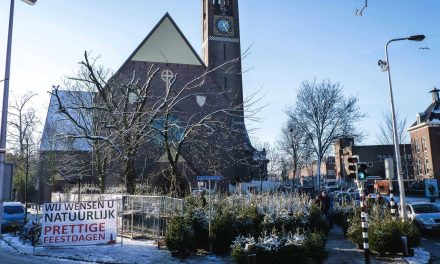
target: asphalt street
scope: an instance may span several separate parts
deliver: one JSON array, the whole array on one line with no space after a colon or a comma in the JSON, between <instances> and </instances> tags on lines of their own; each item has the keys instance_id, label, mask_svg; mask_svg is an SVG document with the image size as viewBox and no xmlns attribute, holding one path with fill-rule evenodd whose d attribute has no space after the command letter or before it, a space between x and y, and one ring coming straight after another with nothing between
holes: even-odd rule
<instances>
[{"instance_id":1,"label":"asphalt street","mask_svg":"<svg viewBox=\"0 0 440 264\"><path fill-rule=\"evenodd\" d=\"M430 234L423 234L421 238L421 246L431 253L431 254L433 261L432 263L438 263L440 264L440 233L436 232L438 233Z\"/></svg>"}]
</instances>

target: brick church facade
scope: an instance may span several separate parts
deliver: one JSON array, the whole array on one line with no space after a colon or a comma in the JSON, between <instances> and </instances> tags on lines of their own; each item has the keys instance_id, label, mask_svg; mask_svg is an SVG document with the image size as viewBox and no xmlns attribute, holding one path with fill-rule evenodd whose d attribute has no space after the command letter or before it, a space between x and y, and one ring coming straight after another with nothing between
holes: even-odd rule
<instances>
[{"instance_id":1,"label":"brick church facade","mask_svg":"<svg viewBox=\"0 0 440 264\"><path fill-rule=\"evenodd\" d=\"M152 67L159 72L151 80L151 93L155 99L148 102L153 105L168 92L181 91L178 102L171 112L175 124L188 124L193 121L194 116L220 112L211 118L221 125L215 126L215 132L190 136L188 143L166 152L157 140L145 141L140 154L136 157L138 182L147 178L154 184L164 185L163 179L169 166L167 156L179 154L179 169L190 188L197 186L196 177L202 175L222 175L225 179L218 184L224 189L232 182L251 180L264 172L265 156L251 145L244 121L243 92L241 61L240 34L238 0L203 0L202 18L203 36L202 59L195 51L168 13L164 16L115 74L111 79L129 79L135 75L142 82L146 82L145 76L139 75ZM44 200L48 199L47 194L54 191L60 191L65 179L57 170L49 167L46 158L56 153L60 156L78 152L82 155L90 155L91 149L85 140L78 140L68 149L60 144L60 134L67 134L63 130L72 126L58 111L57 101L52 94L40 149L43 162L39 165L45 196ZM116 185L121 183L121 172L115 164L107 181L107 185ZM88 173L82 178L91 183L97 182L93 168L86 164ZM202 150L189 142L205 141ZM61 91L65 96L76 97L75 92ZM48 183L49 177L59 184ZM209 155L214 155L213 160L209 159ZM54 123L60 127L54 129Z\"/></svg>"}]
</instances>

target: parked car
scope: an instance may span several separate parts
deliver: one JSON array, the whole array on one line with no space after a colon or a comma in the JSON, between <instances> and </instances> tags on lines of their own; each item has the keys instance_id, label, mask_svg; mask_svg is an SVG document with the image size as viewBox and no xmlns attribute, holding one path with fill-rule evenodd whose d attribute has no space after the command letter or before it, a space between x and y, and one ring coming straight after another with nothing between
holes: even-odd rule
<instances>
[{"instance_id":1,"label":"parked car","mask_svg":"<svg viewBox=\"0 0 440 264\"><path fill-rule=\"evenodd\" d=\"M440 208L433 203L423 202L413 202L406 205L406 210L409 218L413 220L416 227L421 231L429 231L433 230L440 231Z\"/></svg>"},{"instance_id":2,"label":"parked car","mask_svg":"<svg viewBox=\"0 0 440 264\"><path fill-rule=\"evenodd\" d=\"M25 223L24 206L22 203L18 202L3 202L3 210L2 229L17 229L21 228L24 224Z\"/></svg>"}]
</instances>

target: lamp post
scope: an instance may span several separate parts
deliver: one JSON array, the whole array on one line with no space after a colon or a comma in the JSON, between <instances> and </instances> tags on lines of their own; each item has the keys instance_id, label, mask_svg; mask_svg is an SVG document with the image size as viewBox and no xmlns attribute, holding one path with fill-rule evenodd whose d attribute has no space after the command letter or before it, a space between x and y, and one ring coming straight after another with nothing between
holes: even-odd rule
<instances>
[{"instance_id":1,"label":"lamp post","mask_svg":"<svg viewBox=\"0 0 440 264\"><path fill-rule=\"evenodd\" d=\"M393 137L395 153L397 172L398 182L400 193L400 200L401 210L400 214L404 221L407 219L406 204L405 193L403 179L402 171L400 154L399 141L396 122L396 118L395 111L393 95L390 69L390 65L388 53L388 47L391 42L399 41L404 40L421 41L425 39L425 35L415 35L409 37L392 39L385 44L385 48L386 62L379 60L378 65L382 67L382 71L383 70L388 72L388 76L390 99L391 103L392 119Z\"/></svg>"},{"instance_id":2,"label":"lamp post","mask_svg":"<svg viewBox=\"0 0 440 264\"><path fill-rule=\"evenodd\" d=\"M1 118L0 141L0 149L6 149L6 138L7 128L6 130L7 122L8 108L9 90L10 70L11 56L12 40L13 24L14 6L15 0L11 0L10 8L9 23L7 44L6 61L5 69L4 88L3 94L2 113ZM1 235L1 226L3 210L3 188L4 174L5 152L0 151L0 187L0 237ZM21 0L30 5L36 4L37 0Z\"/></svg>"}]
</instances>

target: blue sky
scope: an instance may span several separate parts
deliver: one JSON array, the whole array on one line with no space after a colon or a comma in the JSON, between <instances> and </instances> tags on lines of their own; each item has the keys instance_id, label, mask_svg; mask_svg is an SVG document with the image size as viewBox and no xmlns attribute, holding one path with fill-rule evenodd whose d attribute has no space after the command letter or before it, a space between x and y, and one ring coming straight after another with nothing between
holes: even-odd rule
<instances>
[{"instance_id":1,"label":"blue sky","mask_svg":"<svg viewBox=\"0 0 440 264\"><path fill-rule=\"evenodd\" d=\"M286 119L284 112L286 107L295 103L296 92L302 80L319 79L329 79L344 85L346 95L359 96L361 110L368 115L359 125L368 135L363 144L376 144L377 124L383 112L390 109L387 75L378 68L377 61L384 58L384 45L389 39L417 34L426 34L426 40L420 43L405 41L393 43L390 47L390 58L396 106L411 124L415 119L416 113L424 111L432 99L427 92L435 86L440 87L440 31L438 13L440 9L440 0L413 1L409 0L369 0L369 6L361 17L354 15L357 7L362 7L364 0L278 0L266 1L240 0L241 40L243 50L253 44L250 55L243 61L243 67L250 70L244 75L244 94L248 95L258 90L264 95L262 104L269 104L260 113L262 123L247 123L250 128L258 128L251 134L263 141L275 141L281 126ZM197 51L201 52L201 0L133 0L127 1L105 0L39 0L34 7L16 0L10 88L12 92L11 99L28 91L40 94L34 102L44 122L49 97L48 92L54 84L62 84L63 77L74 73L84 50L92 51L94 55L101 55L101 63L114 70L118 68L151 30L165 12L169 12ZM0 5L0 72L3 77L6 47L9 7L9 0L1 0ZM422 50L418 47L429 47L431 50Z\"/></svg>"}]
</instances>

